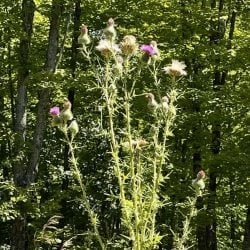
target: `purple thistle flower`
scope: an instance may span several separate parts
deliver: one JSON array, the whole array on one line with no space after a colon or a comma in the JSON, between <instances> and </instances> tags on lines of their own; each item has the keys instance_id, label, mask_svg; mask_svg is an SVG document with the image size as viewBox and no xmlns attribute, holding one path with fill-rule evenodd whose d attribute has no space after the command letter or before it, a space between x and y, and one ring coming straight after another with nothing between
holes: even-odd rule
<instances>
[{"instance_id":1,"label":"purple thistle flower","mask_svg":"<svg viewBox=\"0 0 250 250\"><path fill-rule=\"evenodd\" d=\"M50 111L49 112L51 116L58 116L60 113L60 108L58 107L54 107L50 108Z\"/></svg>"},{"instance_id":2,"label":"purple thistle flower","mask_svg":"<svg viewBox=\"0 0 250 250\"><path fill-rule=\"evenodd\" d=\"M141 46L140 49L141 51L150 56L152 56L156 54L157 54L157 50L154 46L150 45L152 44L148 45L145 44Z\"/></svg>"}]
</instances>

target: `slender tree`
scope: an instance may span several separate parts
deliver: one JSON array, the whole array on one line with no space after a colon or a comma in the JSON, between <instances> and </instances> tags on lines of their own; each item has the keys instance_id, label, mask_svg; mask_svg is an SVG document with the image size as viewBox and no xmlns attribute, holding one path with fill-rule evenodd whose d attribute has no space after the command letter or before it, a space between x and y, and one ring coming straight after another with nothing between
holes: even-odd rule
<instances>
[{"instance_id":1,"label":"slender tree","mask_svg":"<svg viewBox=\"0 0 250 250\"><path fill-rule=\"evenodd\" d=\"M38 169L39 161L46 125L48 110L49 100L51 89L48 87L39 90L38 95L39 99L37 111L37 117L35 129L33 139L33 146L27 175L29 180L29 182L33 182L36 176ZM60 16L61 18L62 5L61 1L53 0L51 8L51 15L50 28L48 42L48 48L46 61L45 68L48 73L49 74L54 72L56 68L58 47L59 34Z\"/></svg>"},{"instance_id":2,"label":"slender tree","mask_svg":"<svg viewBox=\"0 0 250 250\"><path fill-rule=\"evenodd\" d=\"M25 153L26 125L26 120L27 112L26 108L27 104L27 78L29 74L30 65L29 62L30 47L31 41L33 22L34 13L35 7L33 0L23 0L22 5L21 13L22 17L22 35L20 39L19 54L19 63L18 80L17 91L15 119L15 130L16 134L15 149L16 159L14 165L14 181L15 185L21 187L25 187L27 184L25 169L26 169L25 162ZM26 221L26 213L24 210L21 215L15 219L13 223L12 234L12 250L23 250L27 248Z\"/></svg>"}]
</instances>

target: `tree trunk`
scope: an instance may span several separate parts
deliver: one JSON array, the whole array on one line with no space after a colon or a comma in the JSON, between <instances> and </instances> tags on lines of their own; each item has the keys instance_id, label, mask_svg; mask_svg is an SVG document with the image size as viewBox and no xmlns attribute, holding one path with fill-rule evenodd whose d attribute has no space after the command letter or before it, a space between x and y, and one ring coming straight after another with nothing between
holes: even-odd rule
<instances>
[{"instance_id":1,"label":"tree trunk","mask_svg":"<svg viewBox=\"0 0 250 250\"><path fill-rule=\"evenodd\" d=\"M250 250L250 206L248 206L247 214L246 217L245 230L243 244L242 250Z\"/></svg>"},{"instance_id":2,"label":"tree trunk","mask_svg":"<svg viewBox=\"0 0 250 250\"><path fill-rule=\"evenodd\" d=\"M22 4L22 8L21 12L22 16L23 33L20 40L19 55L19 62L18 81L17 90L16 107L15 124L14 128L16 133L15 148L15 160L13 172L14 176L14 182L16 186L22 187L26 186L24 159L24 150L26 130L26 116L27 94L27 90L26 81L29 74L29 56L31 39L33 28L33 21L35 6L33 0L23 0ZM23 250L27 249L26 221L26 217L25 213L24 213L14 220L12 226L12 233L11 250Z\"/></svg>"},{"instance_id":3,"label":"tree trunk","mask_svg":"<svg viewBox=\"0 0 250 250\"><path fill-rule=\"evenodd\" d=\"M37 175L41 148L44 136L44 132L46 129L46 120L48 111L49 95L50 91L46 88L40 90L38 94L39 98L37 114L36 124L34 132L33 142L32 153L29 165L26 176L27 178L27 183L28 185L34 182Z\"/></svg>"},{"instance_id":4,"label":"tree trunk","mask_svg":"<svg viewBox=\"0 0 250 250\"><path fill-rule=\"evenodd\" d=\"M40 155L42 147L42 144L46 127L47 116L48 112L50 93L50 88L42 88L38 94L39 98L37 116L35 129L33 139L33 146L29 166L27 173L28 178L30 183L35 180L35 179L38 168ZM62 4L57 0L53 0L51 10L51 18L48 45L47 59L45 65L46 70L49 72L54 72L56 65L56 57L58 48L59 32L59 27L60 21Z\"/></svg>"},{"instance_id":5,"label":"tree trunk","mask_svg":"<svg viewBox=\"0 0 250 250\"><path fill-rule=\"evenodd\" d=\"M19 81L17 102L16 129L18 136L19 142L18 146L24 144L25 140L26 116L26 86L25 81L28 74L28 58L31 34L32 30L32 23L34 11L34 5L33 1L25 0L23 2L23 20L25 31L27 35L21 40L20 47L20 60L21 66L19 76ZM17 164L14 172L15 178L15 183L19 186L28 186L35 180L37 173L39 161L46 124L50 92L50 88L42 88L38 94L39 98L36 124L33 139L33 145L29 163L26 168L21 164ZM51 22L50 24L49 41L47 58L45 66L46 70L50 72L54 72L56 64L56 57L58 45L59 29L59 22L61 14L61 6L60 1L54 0L52 4ZM21 218L17 218L14 222L12 236L13 234L12 250L22 250L27 249L26 234L26 217L25 215Z\"/></svg>"},{"instance_id":6,"label":"tree trunk","mask_svg":"<svg viewBox=\"0 0 250 250\"><path fill-rule=\"evenodd\" d=\"M29 74L29 56L31 39L32 33L33 21L35 6L34 2L31 0L23 0L22 6L22 10L23 34L20 40L19 55L19 67L18 76L17 95L16 102L15 129L16 135L15 148L15 152L18 156L15 164L14 171L14 181L17 186L25 186L26 184L25 178L24 157L23 149L24 149L26 130L26 120L27 92L27 88L26 81Z\"/></svg>"},{"instance_id":7,"label":"tree trunk","mask_svg":"<svg viewBox=\"0 0 250 250\"><path fill-rule=\"evenodd\" d=\"M62 5L60 0L54 0L52 1L51 14L51 18L49 35L48 46L47 59L45 65L46 70L51 72L55 72L57 54L58 48L59 32L60 20L61 15Z\"/></svg>"}]
</instances>

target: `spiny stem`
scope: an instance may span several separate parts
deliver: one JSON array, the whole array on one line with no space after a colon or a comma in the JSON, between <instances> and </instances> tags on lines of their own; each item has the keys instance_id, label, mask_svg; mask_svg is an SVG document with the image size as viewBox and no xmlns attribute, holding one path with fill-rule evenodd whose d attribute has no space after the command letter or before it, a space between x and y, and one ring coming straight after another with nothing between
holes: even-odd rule
<instances>
[{"instance_id":1,"label":"spiny stem","mask_svg":"<svg viewBox=\"0 0 250 250\"><path fill-rule=\"evenodd\" d=\"M132 143L131 123L130 112L130 104L129 102L131 97L128 93L126 87L125 90L125 107L126 123L128 139L129 143L130 159L130 165L129 163L131 176L132 184L132 194L134 210L134 215L135 221L134 225L135 235L135 240L133 243L133 249L141 249L141 239L140 239L142 235L140 234L139 221L140 223L138 208L138 192L137 181L138 173L135 174L134 150Z\"/></svg>"},{"instance_id":2,"label":"spiny stem","mask_svg":"<svg viewBox=\"0 0 250 250\"><path fill-rule=\"evenodd\" d=\"M69 149L71 156L71 162L74 169L75 175L78 182L80 186L82 194L82 199L86 208L87 211L92 225L94 230L94 233L100 245L102 250L106 250L106 247L100 235L99 231L97 227L98 223L98 219L96 214L95 213L91 208L91 206L88 200L86 192L86 188L84 184L83 183L80 172L77 165L77 161L74 154L74 148L72 144L72 140L70 140L69 135L68 137L67 131L63 131L66 139L66 141L69 147Z\"/></svg>"},{"instance_id":3,"label":"spiny stem","mask_svg":"<svg viewBox=\"0 0 250 250\"><path fill-rule=\"evenodd\" d=\"M196 209L195 205L197 200L197 195L191 200L190 205L190 211L188 216L186 216L186 218L183 224L183 232L181 238L177 240L177 249L183 250L187 249L185 247L185 243L187 240L191 230L190 225L191 221L195 214Z\"/></svg>"},{"instance_id":4,"label":"spiny stem","mask_svg":"<svg viewBox=\"0 0 250 250\"><path fill-rule=\"evenodd\" d=\"M122 176L123 175L122 171L120 167L119 154L118 156L119 150L119 145L115 137L114 120L113 122L114 110L114 96L110 95L108 90L110 77L110 68L108 64L108 62L106 66L105 78L105 82L102 88L105 98L107 106L109 122L109 126L111 141L111 149L112 155L114 162L114 172L118 180L119 187L120 193L119 195L123 213L125 217L126 226L128 227L130 234L131 238L134 239L135 237L132 225L131 226L129 215L127 209L124 185L124 180Z\"/></svg>"}]
</instances>

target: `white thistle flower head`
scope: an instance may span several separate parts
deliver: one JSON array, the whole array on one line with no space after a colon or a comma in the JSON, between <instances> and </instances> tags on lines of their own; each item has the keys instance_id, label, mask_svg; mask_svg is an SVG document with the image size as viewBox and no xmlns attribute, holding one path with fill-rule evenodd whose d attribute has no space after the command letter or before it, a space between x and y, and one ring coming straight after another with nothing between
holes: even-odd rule
<instances>
[{"instance_id":1,"label":"white thistle flower head","mask_svg":"<svg viewBox=\"0 0 250 250\"><path fill-rule=\"evenodd\" d=\"M177 60L172 60L172 64L163 68L163 70L164 70L166 74L173 76L186 76L187 74L188 73L184 70L186 67L186 66L184 62L181 62Z\"/></svg>"},{"instance_id":2,"label":"white thistle flower head","mask_svg":"<svg viewBox=\"0 0 250 250\"><path fill-rule=\"evenodd\" d=\"M100 39L98 46L96 46L96 50L100 51L103 56L107 58L109 58L113 55L115 55L119 53L120 53L120 49L118 45L116 44L112 44L110 41L103 39L101 41Z\"/></svg>"}]
</instances>

